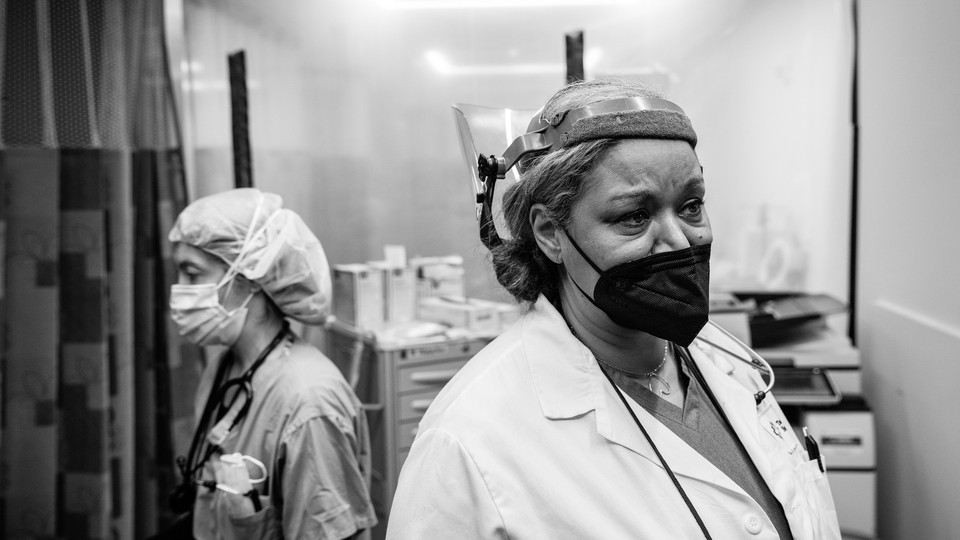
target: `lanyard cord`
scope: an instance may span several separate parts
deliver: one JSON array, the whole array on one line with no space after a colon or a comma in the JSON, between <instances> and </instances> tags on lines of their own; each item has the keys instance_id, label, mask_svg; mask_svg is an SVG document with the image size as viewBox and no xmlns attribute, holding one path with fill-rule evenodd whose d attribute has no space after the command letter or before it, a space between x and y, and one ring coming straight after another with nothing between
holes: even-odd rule
<instances>
[{"instance_id":1,"label":"lanyard cord","mask_svg":"<svg viewBox=\"0 0 960 540\"><path fill-rule=\"evenodd\" d=\"M625 407L653 449L664 468L698 524L704 536L708 540L713 540L708 531L699 514L686 494L672 470L669 466L650 436L632 409L629 405L621 392L603 366L598 363L599 368L611 385Z\"/></svg>"}]
</instances>

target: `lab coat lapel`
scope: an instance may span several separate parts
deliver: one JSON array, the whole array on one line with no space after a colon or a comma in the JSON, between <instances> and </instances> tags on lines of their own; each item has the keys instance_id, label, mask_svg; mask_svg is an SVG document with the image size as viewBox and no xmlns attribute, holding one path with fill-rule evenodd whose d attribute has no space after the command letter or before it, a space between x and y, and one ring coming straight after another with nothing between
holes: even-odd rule
<instances>
[{"instance_id":1,"label":"lab coat lapel","mask_svg":"<svg viewBox=\"0 0 960 540\"><path fill-rule=\"evenodd\" d=\"M753 368L735 359L717 359L713 356L723 354L716 349L705 347L698 341L689 347L692 358L700 369L705 381L714 394L727 417L734 431L740 439L759 472L770 486L774 485L771 481L772 470L770 461L759 438L763 435L759 432L757 406L753 393L745 385L750 378L743 373L738 378L732 374L740 370L752 370ZM745 381L740 383L739 378Z\"/></svg>"},{"instance_id":2,"label":"lab coat lapel","mask_svg":"<svg viewBox=\"0 0 960 540\"><path fill-rule=\"evenodd\" d=\"M537 346L536 350L527 350L525 356L543 415L554 422L580 418L591 410L595 412L596 427L598 434L610 442L631 450L662 468L662 463L622 403L589 350L571 334L563 318L545 298L541 297L522 321L525 347ZM703 481L741 493L741 488L636 402L625 396L628 403L675 474Z\"/></svg>"},{"instance_id":3,"label":"lab coat lapel","mask_svg":"<svg viewBox=\"0 0 960 540\"><path fill-rule=\"evenodd\" d=\"M742 489L708 460L690 446L659 420L627 395L623 394L630 407L651 438L673 472L679 477L683 476L716 485L742 494ZM596 417L598 433L612 443L622 446L640 455L662 468L663 464L627 410L597 365L593 378L598 382L595 389L597 397Z\"/></svg>"}]
</instances>

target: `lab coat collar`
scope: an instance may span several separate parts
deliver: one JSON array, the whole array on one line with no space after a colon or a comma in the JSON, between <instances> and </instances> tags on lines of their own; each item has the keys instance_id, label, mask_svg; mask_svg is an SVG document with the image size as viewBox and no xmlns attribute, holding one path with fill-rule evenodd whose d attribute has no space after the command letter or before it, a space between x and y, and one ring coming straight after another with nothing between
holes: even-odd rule
<instances>
[{"instance_id":1,"label":"lab coat collar","mask_svg":"<svg viewBox=\"0 0 960 540\"><path fill-rule=\"evenodd\" d=\"M577 417L594 409L597 382L591 374L596 362L588 349L573 335L562 316L546 298L541 296L533 306L530 314L523 319L523 342L528 363L543 415L547 418L555 420Z\"/></svg>"},{"instance_id":2,"label":"lab coat collar","mask_svg":"<svg viewBox=\"0 0 960 540\"><path fill-rule=\"evenodd\" d=\"M571 333L562 315L542 296L534 306L523 327L526 356L543 415L550 420L571 419L595 410L596 429L599 435L642 456L661 467L662 463L610 385L591 352ZM646 410L626 395L628 403L676 475L699 479L736 492L744 493L740 487ZM745 412L755 415L753 411L740 410L752 402L752 394L731 379L723 387L721 403L731 403L737 410L728 412L732 422L735 415L739 424L744 424L740 417ZM690 351L711 387L726 374L716 368L701 350L691 346ZM733 424L738 434L746 427Z\"/></svg>"}]
</instances>

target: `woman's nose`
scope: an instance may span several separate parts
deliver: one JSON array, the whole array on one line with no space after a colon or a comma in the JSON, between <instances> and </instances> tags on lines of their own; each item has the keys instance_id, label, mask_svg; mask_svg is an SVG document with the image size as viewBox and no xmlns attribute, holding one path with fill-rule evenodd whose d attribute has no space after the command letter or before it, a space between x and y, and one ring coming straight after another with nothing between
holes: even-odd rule
<instances>
[{"instance_id":1,"label":"woman's nose","mask_svg":"<svg viewBox=\"0 0 960 540\"><path fill-rule=\"evenodd\" d=\"M685 233L678 217L674 216L665 216L658 225L656 236L652 251L653 254L673 251L688 248L692 245Z\"/></svg>"}]
</instances>

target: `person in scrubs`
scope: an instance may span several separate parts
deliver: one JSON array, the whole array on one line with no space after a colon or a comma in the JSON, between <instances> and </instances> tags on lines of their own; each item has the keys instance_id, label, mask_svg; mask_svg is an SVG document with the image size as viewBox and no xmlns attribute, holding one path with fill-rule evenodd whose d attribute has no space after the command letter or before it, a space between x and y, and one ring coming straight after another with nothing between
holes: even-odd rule
<instances>
[{"instance_id":1,"label":"person in scrubs","mask_svg":"<svg viewBox=\"0 0 960 540\"><path fill-rule=\"evenodd\" d=\"M329 312L331 289L329 268L321 244L296 213L282 207L282 197L254 189L236 189L201 198L183 209L169 235L178 272L178 283L172 286L170 302L172 320L184 338L200 346L220 346L224 353L204 369L195 402L198 425L189 454L179 460L184 483L177 495L182 507L193 507L192 535L199 539L323 538L332 539L352 538L377 523L370 497L370 447L366 421L357 398L333 362L291 330L288 318L307 324L322 324Z\"/></svg>"},{"instance_id":2,"label":"person in scrubs","mask_svg":"<svg viewBox=\"0 0 960 540\"><path fill-rule=\"evenodd\" d=\"M529 309L519 321L471 360L431 403L403 466L388 523L387 538L395 540L464 538L509 539L840 539L839 528L822 458L796 435L770 392L768 366L743 344L708 321L709 258L713 235L705 204L708 184L696 152L697 136L685 112L654 89L635 83L591 80L563 87L532 120L527 134L505 152L499 167L501 176L517 161L522 177L504 193L502 208L511 236L489 244L498 281Z\"/></svg>"}]
</instances>

